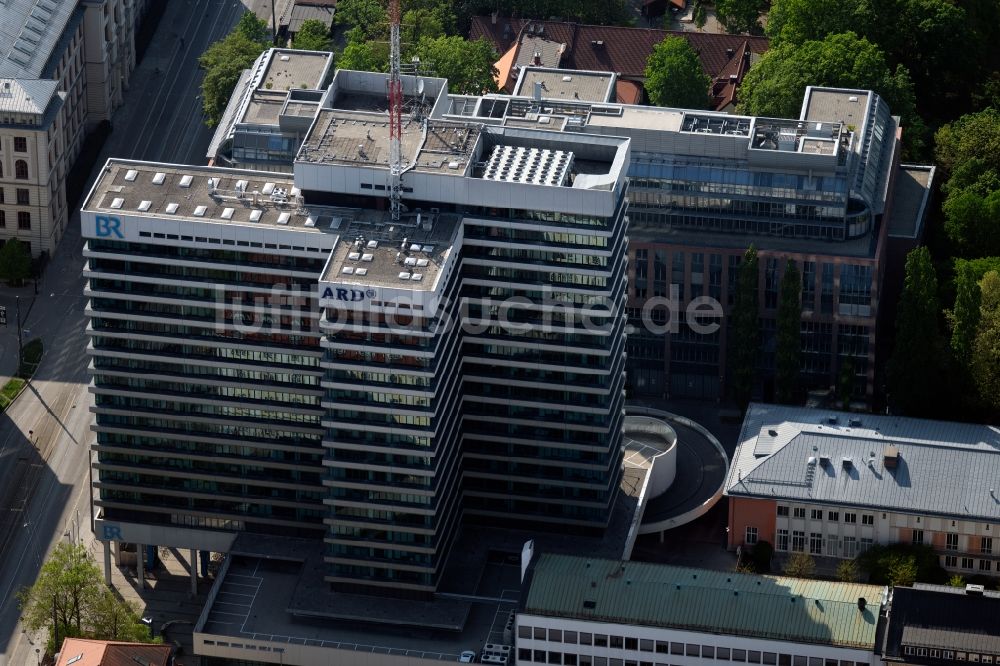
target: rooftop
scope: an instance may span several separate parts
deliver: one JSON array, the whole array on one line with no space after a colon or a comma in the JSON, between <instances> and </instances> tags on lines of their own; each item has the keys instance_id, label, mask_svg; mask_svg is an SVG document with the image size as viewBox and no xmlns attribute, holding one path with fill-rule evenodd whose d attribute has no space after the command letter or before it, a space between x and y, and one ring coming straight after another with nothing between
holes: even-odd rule
<instances>
[{"instance_id":1,"label":"rooftop","mask_svg":"<svg viewBox=\"0 0 1000 666\"><path fill-rule=\"evenodd\" d=\"M899 165L897 169L891 210L889 214L888 231L890 236L902 238L919 239L922 235L922 231L935 173L935 166Z\"/></svg>"},{"instance_id":2,"label":"rooftop","mask_svg":"<svg viewBox=\"0 0 1000 666\"><path fill-rule=\"evenodd\" d=\"M616 84L616 76L608 72L592 72L572 70L526 67L522 70L513 94L529 97L533 96L536 83L541 85L541 97L547 99L557 99L576 100L602 103L615 101Z\"/></svg>"},{"instance_id":3,"label":"rooftop","mask_svg":"<svg viewBox=\"0 0 1000 666\"><path fill-rule=\"evenodd\" d=\"M302 24L307 20L318 20L324 23L328 28L332 25L336 9L336 0L331 0L330 2L322 4L317 2L295 2L291 10L287 23L288 31L293 34L297 33L301 28ZM279 20L280 23L284 22Z\"/></svg>"},{"instance_id":4,"label":"rooftop","mask_svg":"<svg viewBox=\"0 0 1000 666\"><path fill-rule=\"evenodd\" d=\"M341 234L321 281L348 285L393 287L410 290L431 290L435 288L440 271L450 253L460 220L459 216L448 214L415 213L404 216L394 224L386 211L345 209L336 213L337 230Z\"/></svg>"},{"instance_id":5,"label":"rooftop","mask_svg":"<svg viewBox=\"0 0 1000 666\"><path fill-rule=\"evenodd\" d=\"M168 666L171 662L172 649L170 645L120 642L77 638L66 638L54 666L135 666L139 664L150 666Z\"/></svg>"},{"instance_id":6,"label":"rooftop","mask_svg":"<svg viewBox=\"0 0 1000 666\"><path fill-rule=\"evenodd\" d=\"M0 112L25 114L44 115L49 104L56 92L58 84L56 80L42 79L0 79Z\"/></svg>"},{"instance_id":7,"label":"rooftop","mask_svg":"<svg viewBox=\"0 0 1000 666\"><path fill-rule=\"evenodd\" d=\"M746 574L545 553L537 558L522 611L538 615L646 626L654 626L770 639L816 643L871 650L875 645L879 607L886 589L878 586ZM859 611L858 598L864 598L869 602L865 611Z\"/></svg>"},{"instance_id":8,"label":"rooftop","mask_svg":"<svg viewBox=\"0 0 1000 666\"><path fill-rule=\"evenodd\" d=\"M332 54L328 52L309 51L289 49L274 49L260 85L263 89L282 91L293 89L319 89L322 85L331 60Z\"/></svg>"},{"instance_id":9,"label":"rooftop","mask_svg":"<svg viewBox=\"0 0 1000 666\"><path fill-rule=\"evenodd\" d=\"M864 123L871 92L865 90L850 90L840 89L810 88L804 104L801 116L802 120L829 123L842 123L859 129Z\"/></svg>"},{"instance_id":10,"label":"rooftop","mask_svg":"<svg viewBox=\"0 0 1000 666\"><path fill-rule=\"evenodd\" d=\"M824 410L759 404L753 404L748 408L728 480L727 495L807 501L989 521L1000 521L1000 499L994 471L1000 466L1000 427L867 414L861 415ZM890 445L898 452L898 458L887 459Z\"/></svg>"},{"instance_id":11,"label":"rooftop","mask_svg":"<svg viewBox=\"0 0 1000 666\"><path fill-rule=\"evenodd\" d=\"M296 159L301 162L347 165L369 165L388 169L389 155L389 137L388 116L381 113L335 109L322 109L304 142ZM479 125L428 119L425 130L424 122L404 116L401 135L401 152L404 162L414 165L415 170L465 175L469 169L480 132Z\"/></svg>"},{"instance_id":12,"label":"rooftop","mask_svg":"<svg viewBox=\"0 0 1000 666\"><path fill-rule=\"evenodd\" d=\"M60 37L78 3L74 0L8 0L2 7L3 19L0 23L0 77L38 79Z\"/></svg>"},{"instance_id":13,"label":"rooftop","mask_svg":"<svg viewBox=\"0 0 1000 666\"><path fill-rule=\"evenodd\" d=\"M327 209L307 209L301 205L301 198L289 176L252 171L206 167L178 166L146 162L109 159L83 205L84 210L139 217L182 219L220 224L249 225L269 225L315 232L329 232L331 215Z\"/></svg>"},{"instance_id":14,"label":"rooftop","mask_svg":"<svg viewBox=\"0 0 1000 666\"><path fill-rule=\"evenodd\" d=\"M1000 638L997 634L997 619L1000 615L1000 595L991 592L970 594L967 589L930 585L919 585L914 587L895 587L891 595L890 610L881 648L883 656L904 659L906 646L959 651L1000 656ZM906 655L905 661L915 664L914 658Z\"/></svg>"}]
</instances>

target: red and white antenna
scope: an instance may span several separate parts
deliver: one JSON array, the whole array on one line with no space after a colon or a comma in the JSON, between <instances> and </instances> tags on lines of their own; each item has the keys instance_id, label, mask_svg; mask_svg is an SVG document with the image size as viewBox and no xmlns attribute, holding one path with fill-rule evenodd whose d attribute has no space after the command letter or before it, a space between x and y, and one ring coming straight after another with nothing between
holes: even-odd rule
<instances>
[{"instance_id":1,"label":"red and white antenna","mask_svg":"<svg viewBox=\"0 0 1000 666\"><path fill-rule=\"evenodd\" d=\"M401 47L400 36L400 0L390 0L389 7L390 31L390 68L388 85L390 154L390 209L393 222L399 220L401 208L401 176L402 170L401 143L403 95L400 74Z\"/></svg>"}]
</instances>

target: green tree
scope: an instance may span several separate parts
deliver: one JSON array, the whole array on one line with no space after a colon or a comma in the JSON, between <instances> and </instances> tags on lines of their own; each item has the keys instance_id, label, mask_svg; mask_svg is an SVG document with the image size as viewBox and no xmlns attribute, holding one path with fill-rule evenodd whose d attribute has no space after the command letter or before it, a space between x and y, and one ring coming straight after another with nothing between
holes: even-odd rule
<instances>
[{"instance_id":1,"label":"green tree","mask_svg":"<svg viewBox=\"0 0 1000 666\"><path fill-rule=\"evenodd\" d=\"M704 71L698 56L684 37L668 37L654 47L648 59L645 71L646 80L645 88L650 101L655 105L681 108L704 109L708 106L708 92L711 81Z\"/></svg>"},{"instance_id":2,"label":"green tree","mask_svg":"<svg viewBox=\"0 0 1000 666\"><path fill-rule=\"evenodd\" d=\"M769 573L774 550L770 542L764 540L760 540L750 548L750 558L755 572L764 574Z\"/></svg>"},{"instance_id":3,"label":"green tree","mask_svg":"<svg viewBox=\"0 0 1000 666\"><path fill-rule=\"evenodd\" d=\"M779 403L790 404L795 400L800 367L801 345L801 331L802 310L800 298L801 290L801 277L794 260L788 260L780 286L780 298L776 321L775 381L776 399Z\"/></svg>"},{"instance_id":4,"label":"green tree","mask_svg":"<svg viewBox=\"0 0 1000 666\"><path fill-rule=\"evenodd\" d=\"M266 44L271 42L271 36L268 22L257 17L255 13L247 10L241 17L235 28L235 32L240 34L250 40L259 43Z\"/></svg>"},{"instance_id":5,"label":"green tree","mask_svg":"<svg viewBox=\"0 0 1000 666\"><path fill-rule=\"evenodd\" d=\"M830 34L844 33L857 29L858 0L772 0L768 13L766 33L771 40L771 47L787 44L799 45L807 41L820 40Z\"/></svg>"},{"instance_id":6,"label":"green tree","mask_svg":"<svg viewBox=\"0 0 1000 666\"><path fill-rule=\"evenodd\" d=\"M270 44L268 25L259 19L251 12L245 12L234 30L224 38L211 44L199 58L199 66L206 71L201 85L203 110L208 127L214 127L219 123L243 71L251 66L256 59Z\"/></svg>"},{"instance_id":7,"label":"green tree","mask_svg":"<svg viewBox=\"0 0 1000 666\"><path fill-rule=\"evenodd\" d=\"M438 12L424 8L407 10L402 17L401 36L404 44L418 44L421 39L443 37L446 33L444 21Z\"/></svg>"},{"instance_id":8,"label":"green tree","mask_svg":"<svg viewBox=\"0 0 1000 666\"><path fill-rule=\"evenodd\" d=\"M965 580L961 575L955 574L950 577L948 581L948 585L952 587L960 588L964 588L966 584Z\"/></svg>"},{"instance_id":9,"label":"green tree","mask_svg":"<svg viewBox=\"0 0 1000 666\"><path fill-rule=\"evenodd\" d=\"M101 571L83 545L60 542L43 565L34 584L19 591L18 598L25 627L31 631L47 630L50 635L49 643L56 649L53 639L56 626L60 639L70 636L81 636L103 640L115 640L133 642L150 640L148 629L141 623L135 608L122 601L104 584Z\"/></svg>"},{"instance_id":10,"label":"green tree","mask_svg":"<svg viewBox=\"0 0 1000 666\"><path fill-rule=\"evenodd\" d=\"M947 574L941 566L936 552L930 547L899 543L886 546L877 544L857 557L859 567L868 574L868 582L881 585L909 585L916 581L940 584L946 582L948 578Z\"/></svg>"},{"instance_id":11,"label":"green tree","mask_svg":"<svg viewBox=\"0 0 1000 666\"><path fill-rule=\"evenodd\" d=\"M815 573L816 566L814 560L809 554L802 552L794 552L787 560L784 567L784 574L788 576L800 578L811 578Z\"/></svg>"},{"instance_id":12,"label":"green tree","mask_svg":"<svg viewBox=\"0 0 1000 666\"><path fill-rule=\"evenodd\" d=\"M856 368L853 357L844 355L841 359L837 387L837 397L843 410L848 410L850 406L850 402L854 394Z\"/></svg>"},{"instance_id":13,"label":"green tree","mask_svg":"<svg viewBox=\"0 0 1000 666\"><path fill-rule=\"evenodd\" d=\"M944 351L938 324L939 308L937 276L927 247L918 247L909 253L906 260L904 286L897 309L895 346L888 364L888 376L891 402L905 413L913 415L927 415L933 413L942 378L941 360Z\"/></svg>"},{"instance_id":14,"label":"green tree","mask_svg":"<svg viewBox=\"0 0 1000 666\"><path fill-rule=\"evenodd\" d=\"M970 369L981 403L993 414L1000 412L1000 273L992 271L986 273L980 283L981 303L979 320L972 350Z\"/></svg>"},{"instance_id":15,"label":"green tree","mask_svg":"<svg viewBox=\"0 0 1000 666\"><path fill-rule=\"evenodd\" d=\"M449 92L461 94L478 94L497 91L495 62L498 56L490 44L484 40L470 41L458 36L422 39L417 48L416 53L424 63L439 76L448 79Z\"/></svg>"},{"instance_id":16,"label":"green tree","mask_svg":"<svg viewBox=\"0 0 1000 666\"><path fill-rule=\"evenodd\" d=\"M376 0L339 0L335 17L336 24L351 26L351 32L356 31L360 34L348 36L348 42L358 43L381 37L384 38L388 21L385 4Z\"/></svg>"},{"instance_id":17,"label":"green tree","mask_svg":"<svg viewBox=\"0 0 1000 666\"><path fill-rule=\"evenodd\" d=\"M321 21L316 19L309 19L303 22L299 30L295 35L292 44L292 48L301 50L324 51L330 51L330 39L329 30L325 24Z\"/></svg>"},{"instance_id":18,"label":"green tree","mask_svg":"<svg viewBox=\"0 0 1000 666\"><path fill-rule=\"evenodd\" d=\"M758 308L758 256L755 248L752 244L745 253L738 272L734 305L731 314L733 322L729 332L731 341L729 355L730 379L733 397L743 408L749 403L753 389L760 335Z\"/></svg>"},{"instance_id":19,"label":"green tree","mask_svg":"<svg viewBox=\"0 0 1000 666\"><path fill-rule=\"evenodd\" d=\"M388 70L388 48L386 44L378 42L348 42L337 61L337 67L340 69L366 71L383 72Z\"/></svg>"},{"instance_id":20,"label":"green tree","mask_svg":"<svg viewBox=\"0 0 1000 666\"><path fill-rule=\"evenodd\" d=\"M715 9L717 17L729 33L734 34L748 33L758 35L763 33L760 23L760 14L768 8L766 2L762 0L715 0Z\"/></svg>"},{"instance_id":21,"label":"green tree","mask_svg":"<svg viewBox=\"0 0 1000 666\"><path fill-rule=\"evenodd\" d=\"M5 242L0 249L0 279L16 287L31 275L31 258L27 244L12 238Z\"/></svg>"},{"instance_id":22,"label":"green tree","mask_svg":"<svg viewBox=\"0 0 1000 666\"><path fill-rule=\"evenodd\" d=\"M1000 183L1000 179L997 175L1000 170L1000 109L988 108L983 111L963 116L957 120L938 129L935 135L935 156L937 165L942 171L945 178L950 179L946 190L964 188L970 186L981 180L987 183ZM960 182L955 182L955 176L960 167L972 163L973 167L972 174ZM1000 189L996 187L988 187L986 193L991 189Z\"/></svg>"},{"instance_id":23,"label":"green tree","mask_svg":"<svg viewBox=\"0 0 1000 666\"><path fill-rule=\"evenodd\" d=\"M860 581L860 577L857 562L851 558L840 562L837 567L836 574L838 580L847 583L855 583Z\"/></svg>"},{"instance_id":24,"label":"green tree","mask_svg":"<svg viewBox=\"0 0 1000 666\"><path fill-rule=\"evenodd\" d=\"M917 579L917 565L913 557L895 557L890 560L888 571L888 584L893 587L900 586L911 586Z\"/></svg>"},{"instance_id":25,"label":"green tree","mask_svg":"<svg viewBox=\"0 0 1000 666\"><path fill-rule=\"evenodd\" d=\"M949 316L952 331L951 336L951 347L954 358L967 367L970 363L972 350L980 318L981 292L978 279L972 264L964 261L957 261L955 269L955 290L956 294L954 306Z\"/></svg>"}]
</instances>

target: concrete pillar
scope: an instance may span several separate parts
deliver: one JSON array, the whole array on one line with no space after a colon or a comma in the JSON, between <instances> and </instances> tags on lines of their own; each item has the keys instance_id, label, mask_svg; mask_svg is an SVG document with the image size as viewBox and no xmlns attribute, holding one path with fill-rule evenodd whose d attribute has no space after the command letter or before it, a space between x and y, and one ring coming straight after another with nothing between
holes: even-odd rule
<instances>
[{"instance_id":1,"label":"concrete pillar","mask_svg":"<svg viewBox=\"0 0 1000 666\"><path fill-rule=\"evenodd\" d=\"M197 565L197 549L190 549L190 566L191 588L191 595L196 597L197 593L198 574Z\"/></svg>"},{"instance_id":2,"label":"concrete pillar","mask_svg":"<svg viewBox=\"0 0 1000 666\"><path fill-rule=\"evenodd\" d=\"M112 559L111 544L108 540L103 542L104 558L104 573L105 583L110 586L112 582L111 557Z\"/></svg>"},{"instance_id":3,"label":"concrete pillar","mask_svg":"<svg viewBox=\"0 0 1000 666\"><path fill-rule=\"evenodd\" d=\"M136 544L137 564L137 576L140 589L144 589L144 555L145 557L144 546L141 544Z\"/></svg>"}]
</instances>

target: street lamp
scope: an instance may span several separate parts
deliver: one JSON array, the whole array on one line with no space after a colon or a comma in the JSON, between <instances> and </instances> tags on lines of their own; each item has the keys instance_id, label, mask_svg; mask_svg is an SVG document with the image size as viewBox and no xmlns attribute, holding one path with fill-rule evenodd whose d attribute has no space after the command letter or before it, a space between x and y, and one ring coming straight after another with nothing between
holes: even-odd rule
<instances>
[{"instance_id":1,"label":"street lamp","mask_svg":"<svg viewBox=\"0 0 1000 666\"><path fill-rule=\"evenodd\" d=\"M38 666L41 666L41 661L40 650L41 649L36 647L35 649L37 661Z\"/></svg>"}]
</instances>

